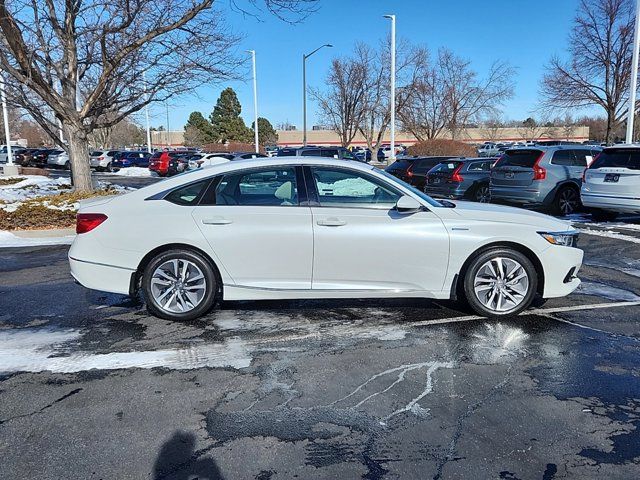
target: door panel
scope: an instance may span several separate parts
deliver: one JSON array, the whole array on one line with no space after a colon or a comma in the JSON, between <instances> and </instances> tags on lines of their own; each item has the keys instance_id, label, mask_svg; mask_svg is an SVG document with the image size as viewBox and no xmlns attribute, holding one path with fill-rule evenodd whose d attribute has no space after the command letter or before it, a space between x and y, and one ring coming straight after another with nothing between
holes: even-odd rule
<instances>
[{"instance_id":1,"label":"door panel","mask_svg":"<svg viewBox=\"0 0 640 480\"><path fill-rule=\"evenodd\" d=\"M435 291L442 290L449 260L449 238L444 226L439 218L429 211L401 215L397 211L384 209L312 207L314 235L313 289L374 289L423 290Z\"/></svg>"}]
</instances>

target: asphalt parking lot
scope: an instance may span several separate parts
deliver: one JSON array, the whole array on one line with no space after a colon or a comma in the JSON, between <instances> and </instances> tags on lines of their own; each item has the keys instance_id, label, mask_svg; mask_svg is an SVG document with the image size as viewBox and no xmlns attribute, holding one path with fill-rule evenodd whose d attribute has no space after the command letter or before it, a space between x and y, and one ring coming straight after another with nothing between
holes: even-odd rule
<instances>
[{"instance_id":1,"label":"asphalt parking lot","mask_svg":"<svg viewBox=\"0 0 640 480\"><path fill-rule=\"evenodd\" d=\"M83 289L69 278L65 246L0 249L0 478L184 479L455 478L549 479L558 478L639 478L640 461L640 221L605 228L584 223L581 245L586 251L582 290L516 317L499 321L480 319L449 304L418 300L348 301L230 302L200 321L176 324L149 316L138 301Z\"/></svg>"}]
</instances>

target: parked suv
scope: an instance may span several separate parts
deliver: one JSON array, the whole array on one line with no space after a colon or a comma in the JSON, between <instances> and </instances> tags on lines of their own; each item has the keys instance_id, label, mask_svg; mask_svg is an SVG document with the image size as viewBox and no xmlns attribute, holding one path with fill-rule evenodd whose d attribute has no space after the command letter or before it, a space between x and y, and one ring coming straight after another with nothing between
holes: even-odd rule
<instances>
[{"instance_id":1,"label":"parked suv","mask_svg":"<svg viewBox=\"0 0 640 480\"><path fill-rule=\"evenodd\" d=\"M406 182L420 189L424 189L427 173L440 162L452 159L460 159L463 157L435 156L430 157L403 157L399 158L392 164L387 167L385 171Z\"/></svg>"},{"instance_id":2,"label":"parked suv","mask_svg":"<svg viewBox=\"0 0 640 480\"><path fill-rule=\"evenodd\" d=\"M277 156L281 157L284 156L315 156L333 158L347 160L357 160L357 158L347 149L343 147L328 147L308 146L306 147L302 147L282 148L278 150Z\"/></svg>"},{"instance_id":3,"label":"parked suv","mask_svg":"<svg viewBox=\"0 0 640 480\"><path fill-rule=\"evenodd\" d=\"M151 154L145 151L123 151L125 152L120 152L113 158L112 165L114 169L117 169L131 167L138 167L147 168L149 165L149 159L151 156Z\"/></svg>"},{"instance_id":4,"label":"parked suv","mask_svg":"<svg viewBox=\"0 0 640 480\"><path fill-rule=\"evenodd\" d=\"M68 155L65 151L61 150L54 150L48 155L47 162L47 166L51 168L61 167L65 169L70 170L70 160Z\"/></svg>"},{"instance_id":5,"label":"parked suv","mask_svg":"<svg viewBox=\"0 0 640 480\"><path fill-rule=\"evenodd\" d=\"M118 152L117 150L99 150L91 153L90 156L90 167L100 171L106 170L107 171L112 171L112 163L115 156Z\"/></svg>"},{"instance_id":6,"label":"parked suv","mask_svg":"<svg viewBox=\"0 0 640 480\"><path fill-rule=\"evenodd\" d=\"M491 200L546 210L558 215L568 215L580 208L580 190L582 174L600 150L595 147L578 145L508 149L495 164L491 172L490 190Z\"/></svg>"},{"instance_id":7,"label":"parked suv","mask_svg":"<svg viewBox=\"0 0 640 480\"><path fill-rule=\"evenodd\" d=\"M597 221L612 220L620 213L640 213L640 145L626 145L606 148L601 153L584 173L581 194L582 203L586 206L593 208L592 215Z\"/></svg>"},{"instance_id":8,"label":"parked suv","mask_svg":"<svg viewBox=\"0 0 640 480\"><path fill-rule=\"evenodd\" d=\"M440 163L429 171L426 178L425 193L435 198L466 199L487 204L490 200L490 191L489 187L491 167L498 158L466 158L462 159L452 159Z\"/></svg>"}]
</instances>

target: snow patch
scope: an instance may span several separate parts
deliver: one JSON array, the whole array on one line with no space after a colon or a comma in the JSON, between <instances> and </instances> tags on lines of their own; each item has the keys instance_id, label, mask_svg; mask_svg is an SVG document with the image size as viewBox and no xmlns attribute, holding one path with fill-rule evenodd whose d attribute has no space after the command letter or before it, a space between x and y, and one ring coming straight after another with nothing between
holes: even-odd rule
<instances>
[{"instance_id":1,"label":"snow patch","mask_svg":"<svg viewBox=\"0 0 640 480\"><path fill-rule=\"evenodd\" d=\"M601 283L584 281L581 284L575 292L579 294L597 296L615 301L639 301L640 297L631 291Z\"/></svg>"},{"instance_id":2,"label":"snow patch","mask_svg":"<svg viewBox=\"0 0 640 480\"><path fill-rule=\"evenodd\" d=\"M621 234L617 232L611 231L595 230L587 228L585 229L580 229L580 232L587 235L597 236L602 237L614 239L640 244L640 238L635 237Z\"/></svg>"},{"instance_id":3,"label":"snow patch","mask_svg":"<svg viewBox=\"0 0 640 480\"><path fill-rule=\"evenodd\" d=\"M26 238L19 237L8 231L0 230L0 248L9 247L41 246L46 245L69 245L73 242L75 235L59 237Z\"/></svg>"},{"instance_id":4,"label":"snow patch","mask_svg":"<svg viewBox=\"0 0 640 480\"><path fill-rule=\"evenodd\" d=\"M154 172L150 171L148 168L138 167L127 167L119 170L120 171L109 173L105 173L105 175L109 175L129 177L157 177L158 175Z\"/></svg>"},{"instance_id":5,"label":"snow patch","mask_svg":"<svg viewBox=\"0 0 640 480\"><path fill-rule=\"evenodd\" d=\"M16 331L0 332L0 372L7 373L25 371L31 372L50 371L56 373L71 373L96 369L103 370L134 368L142 368L147 369L159 367L174 369L193 369L207 367L218 367L245 368L250 366L252 360L243 341L235 337L223 343L187 346L183 348L149 351L117 352L105 354L95 354L82 352L67 354L70 343L75 341L81 336L81 332L77 330L58 331L29 329Z\"/></svg>"}]
</instances>

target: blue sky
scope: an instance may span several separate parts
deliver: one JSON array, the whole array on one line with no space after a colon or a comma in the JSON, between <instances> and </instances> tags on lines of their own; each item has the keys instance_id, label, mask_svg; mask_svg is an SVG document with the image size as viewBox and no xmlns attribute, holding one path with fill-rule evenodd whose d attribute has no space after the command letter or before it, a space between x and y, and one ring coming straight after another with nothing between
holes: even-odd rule
<instances>
[{"instance_id":1,"label":"blue sky","mask_svg":"<svg viewBox=\"0 0 640 480\"><path fill-rule=\"evenodd\" d=\"M349 54L357 40L375 45L389 33L389 21L381 17L385 14L396 14L398 40L403 37L415 44L425 45L433 52L443 45L469 60L481 76L495 59L506 60L517 69L515 97L504 106L504 114L507 119L523 119L536 113L539 85L547 61L554 54L564 55L567 37L579 0L539 0L535 2L520 0L450 0L445 2L430 0L320 0L318 10L301 23L290 25L263 11L257 19L228 9L223 3L229 26L244 38L237 50L256 49L259 113L275 125L286 120L301 128L302 118L301 55L324 43L332 43L335 47L323 49L307 61L307 82L310 87L322 87L331 57ZM170 130L182 129L191 111L198 110L208 117L221 90L228 85L235 89L243 108L242 114L248 126L253 118L252 82L248 76L246 81L236 81L200 89L198 96L176 99L170 104ZM155 105L152 109L152 125L166 124L164 109ZM313 125L317 119L317 109L312 99L308 99L308 125ZM249 72L249 57L247 53L247 76Z\"/></svg>"}]
</instances>

